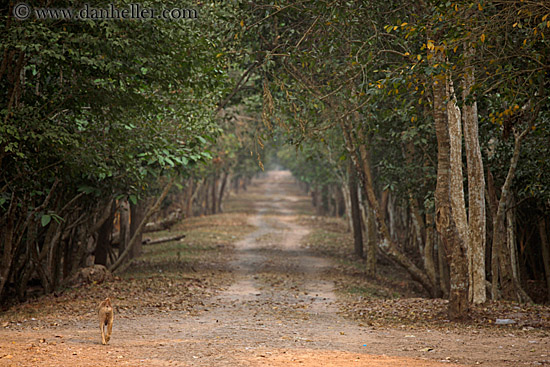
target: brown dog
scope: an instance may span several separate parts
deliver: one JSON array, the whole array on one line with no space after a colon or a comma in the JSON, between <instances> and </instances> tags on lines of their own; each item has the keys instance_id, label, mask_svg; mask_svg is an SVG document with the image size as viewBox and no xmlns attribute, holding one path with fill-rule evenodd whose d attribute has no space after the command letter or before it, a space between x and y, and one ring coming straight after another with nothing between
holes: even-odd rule
<instances>
[{"instance_id":1,"label":"brown dog","mask_svg":"<svg viewBox=\"0 0 550 367\"><path fill-rule=\"evenodd\" d=\"M102 344L104 345L108 343L110 339L112 331L113 321L114 317L113 310L111 303L110 298L106 298L105 300L100 303L98 312L99 314L100 327L102 340Z\"/></svg>"}]
</instances>

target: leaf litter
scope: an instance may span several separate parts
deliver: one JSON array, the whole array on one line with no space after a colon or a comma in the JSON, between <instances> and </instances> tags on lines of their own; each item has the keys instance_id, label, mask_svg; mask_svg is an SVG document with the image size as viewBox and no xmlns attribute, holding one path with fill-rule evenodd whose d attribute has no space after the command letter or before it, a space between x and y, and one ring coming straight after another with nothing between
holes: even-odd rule
<instances>
[{"instance_id":1,"label":"leaf litter","mask_svg":"<svg viewBox=\"0 0 550 367\"><path fill-rule=\"evenodd\" d=\"M171 230L186 233L182 241L143 247L144 253L129 270L107 283L86 285L29 301L0 313L0 364L15 365L56 365L68 363L78 366L106 366L118 363L157 365L209 365L232 366L246 360L249 365L282 366L292 363L315 366L320 364L337 366L358 365L388 366L393 365L433 365L427 360L419 362L423 358L446 365L458 362L470 365L504 366L548 364L549 312L546 306L493 302L473 308L470 320L456 324L446 320L446 300L426 298L421 289L401 271L382 259L378 265L378 278L369 278L364 274L363 263L352 257L352 240L342 220L313 216L308 211L309 199L296 192L291 183L283 182L276 190L290 192L289 200L266 201L265 181L259 180L248 192L230 200L225 214L187 219ZM232 265L240 255L234 245L257 229L249 222L259 203L263 206L264 215L271 232L258 236L260 262L255 269L251 279L256 289L250 297L228 301L224 296L239 277ZM96 306L106 296L112 297L115 305L115 334L110 346L104 349L97 343ZM293 235L293 223L310 230L300 241L300 248L289 252L274 251L270 246L284 243ZM311 273L304 270L303 263L322 257L332 265ZM326 299L319 285L332 284L338 299ZM340 337L351 350L328 351L326 347L335 343ZM333 309L337 313L334 324L326 325L326 311ZM496 319L512 319L514 324L496 325ZM150 332L135 336L134 324ZM183 355L173 351L181 345L185 346ZM262 340L262 333L278 337ZM123 345L123 336L130 340L130 346ZM155 236L164 237L167 232L159 232ZM241 325L237 317L245 317Z\"/></svg>"}]
</instances>

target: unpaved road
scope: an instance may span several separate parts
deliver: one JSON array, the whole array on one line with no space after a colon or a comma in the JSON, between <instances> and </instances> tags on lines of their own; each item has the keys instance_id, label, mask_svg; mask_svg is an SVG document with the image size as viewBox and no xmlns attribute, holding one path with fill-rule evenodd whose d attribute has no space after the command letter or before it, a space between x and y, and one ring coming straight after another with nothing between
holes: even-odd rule
<instances>
[{"instance_id":1,"label":"unpaved road","mask_svg":"<svg viewBox=\"0 0 550 367\"><path fill-rule=\"evenodd\" d=\"M491 336L482 331L473 333L455 333L447 331L423 330L414 332L395 329L374 329L340 317L332 282L323 276L323 270L331 264L326 259L315 256L299 245L309 229L297 224L294 204L301 199L288 172L275 170L259 181L253 189L258 195L255 212L248 220L258 229L236 244L235 255L230 263L235 279L234 283L224 291L207 300L194 317L181 311L162 312L142 317L122 313L115 316L113 338L108 346L101 345L95 319L70 322L39 329L0 329L0 366L123 366L371 366L445 366L460 365L511 366L546 364L549 343L546 337L518 338L509 335Z\"/></svg>"}]
</instances>

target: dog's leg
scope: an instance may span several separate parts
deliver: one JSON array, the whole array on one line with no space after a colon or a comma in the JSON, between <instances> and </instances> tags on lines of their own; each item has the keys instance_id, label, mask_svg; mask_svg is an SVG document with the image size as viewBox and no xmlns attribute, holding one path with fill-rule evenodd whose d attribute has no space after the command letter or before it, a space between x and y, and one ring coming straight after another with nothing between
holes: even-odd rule
<instances>
[{"instance_id":1,"label":"dog's leg","mask_svg":"<svg viewBox=\"0 0 550 367\"><path fill-rule=\"evenodd\" d=\"M108 320L107 327L106 342L109 342L111 336L113 323L113 317L110 317Z\"/></svg>"},{"instance_id":2,"label":"dog's leg","mask_svg":"<svg viewBox=\"0 0 550 367\"><path fill-rule=\"evenodd\" d=\"M104 329L104 324L103 320L100 320L100 327L102 340L102 344L105 345L106 343L106 341Z\"/></svg>"}]
</instances>

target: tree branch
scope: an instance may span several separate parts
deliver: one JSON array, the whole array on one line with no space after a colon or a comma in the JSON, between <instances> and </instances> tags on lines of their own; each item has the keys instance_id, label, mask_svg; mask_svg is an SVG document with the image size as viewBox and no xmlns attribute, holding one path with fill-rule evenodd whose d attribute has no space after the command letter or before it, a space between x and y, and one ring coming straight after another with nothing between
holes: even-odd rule
<instances>
[{"instance_id":1,"label":"tree branch","mask_svg":"<svg viewBox=\"0 0 550 367\"><path fill-rule=\"evenodd\" d=\"M219 102L216 110L214 114L215 115L217 115L226 105L233 96L245 85L248 80L250 76L251 71L256 68L259 64L258 62L254 62L242 75L241 77L231 92L224 100Z\"/></svg>"},{"instance_id":2,"label":"tree branch","mask_svg":"<svg viewBox=\"0 0 550 367\"><path fill-rule=\"evenodd\" d=\"M137 240L141 233L145 225L149 220L153 213L158 210L162 202L167 195L172 185L175 180L174 176L167 184L153 206L149 208L148 212L146 213L124 251L119 256L115 263L111 265L109 269L111 272L115 272L122 264L124 260L128 255L130 251L137 242Z\"/></svg>"}]
</instances>

